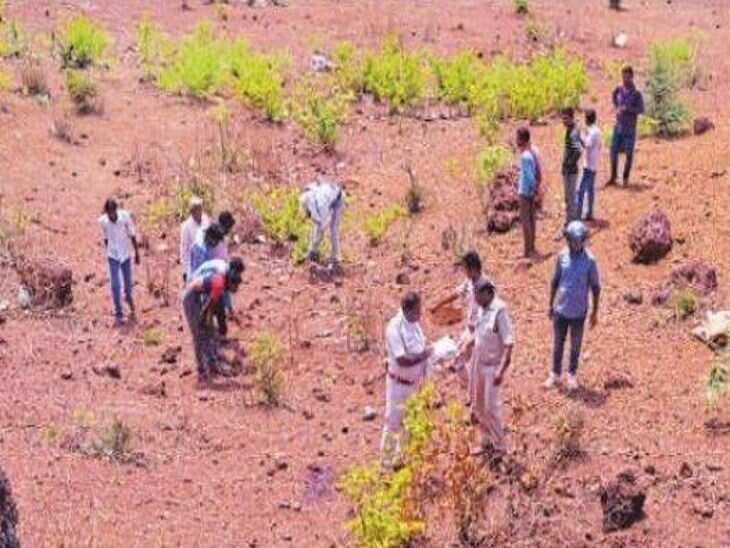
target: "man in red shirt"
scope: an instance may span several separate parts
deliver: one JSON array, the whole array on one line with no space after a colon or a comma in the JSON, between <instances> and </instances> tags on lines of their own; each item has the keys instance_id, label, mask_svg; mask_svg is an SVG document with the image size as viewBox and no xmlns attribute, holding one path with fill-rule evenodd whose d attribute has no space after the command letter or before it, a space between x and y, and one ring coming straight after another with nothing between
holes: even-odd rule
<instances>
[{"instance_id":1,"label":"man in red shirt","mask_svg":"<svg viewBox=\"0 0 730 548\"><path fill-rule=\"evenodd\" d=\"M183 297L183 310L192 336L198 374L198 380L200 384L207 384L210 380L211 372L217 370L218 351L217 340L212 320L217 306L225 292L236 292L241 282L241 278L244 268L243 261L239 258L234 258L221 269L201 269L186 287Z\"/></svg>"}]
</instances>

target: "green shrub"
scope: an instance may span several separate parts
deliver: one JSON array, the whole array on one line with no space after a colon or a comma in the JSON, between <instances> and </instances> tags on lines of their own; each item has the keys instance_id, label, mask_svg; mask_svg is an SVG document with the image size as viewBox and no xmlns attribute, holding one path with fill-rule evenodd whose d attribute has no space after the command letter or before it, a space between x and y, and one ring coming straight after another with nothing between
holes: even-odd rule
<instances>
[{"instance_id":1,"label":"green shrub","mask_svg":"<svg viewBox=\"0 0 730 548\"><path fill-rule=\"evenodd\" d=\"M398 219L404 216L406 212L402 206L398 205L391 205L376 213L367 216L364 226L365 232L369 240L370 246L376 246L381 243L390 226Z\"/></svg>"},{"instance_id":2,"label":"green shrub","mask_svg":"<svg viewBox=\"0 0 730 548\"><path fill-rule=\"evenodd\" d=\"M197 196L203 200L204 210L211 211L215 210L216 201L216 197L214 188L211 184L199 177L194 175L189 181L177 183L175 190L174 204L174 210L175 218L182 223L189 215L190 201L193 196Z\"/></svg>"},{"instance_id":3,"label":"green shrub","mask_svg":"<svg viewBox=\"0 0 730 548\"><path fill-rule=\"evenodd\" d=\"M477 157L476 170L478 178L482 184L490 184L499 170L506 166L512 160L512 153L507 147L491 145L481 151Z\"/></svg>"},{"instance_id":4,"label":"green shrub","mask_svg":"<svg viewBox=\"0 0 730 548\"><path fill-rule=\"evenodd\" d=\"M678 322L686 319L697 311L699 303L695 291L690 288L675 290L672 301L674 317Z\"/></svg>"},{"instance_id":5,"label":"green shrub","mask_svg":"<svg viewBox=\"0 0 730 548\"><path fill-rule=\"evenodd\" d=\"M12 88L13 84L13 79L11 75L5 71L0 66L0 92L8 91Z\"/></svg>"},{"instance_id":6,"label":"green shrub","mask_svg":"<svg viewBox=\"0 0 730 548\"><path fill-rule=\"evenodd\" d=\"M681 37L672 38L667 40L654 42L650 47L650 66L656 63L666 64L669 68L673 78L679 87L691 87L695 85L701 76L701 71L697 60L700 39L698 35L687 38Z\"/></svg>"},{"instance_id":7,"label":"green shrub","mask_svg":"<svg viewBox=\"0 0 730 548\"><path fill-rule=\"evenodd\" d=\"M389 37L379 51L367 55L364 66L363 73L364 90L372 94L378 101L388 101L392 112L399 112L405 108L419 104L425 96L428 74L424 55L418 52L408 53L399 43L397 37Z\"/></svg>"},{"instance_id":8,"label":"green shrub","mask_svg":"<svg viewBox=\"0 0 730 548\"><path fill-rule=\"evenodd\" d=\"M227 48L224 40L215 35L213 28L208 22L200 22L191 34L181 40L176 46L174 55L169 64L161 70L158 80L159 86L165 91L172 93L182 93L201 98L213 95L220 91L226 82L225 59Z\"/></svg>"},{"instance_id":9,"label":"green shrub","mask_svg":"<svg viewBox=\"0 0 730 548\"><path fill-rule=\"evenodd\" d=\"M253 207L260 219L264 232L277 243L284 244L291 244L290 253L292 261L296 264L303 262L306 257L309 240L309 224L306 216L299 204L299 193L297 189L283 188L277 188L264 192L258 193L253 196L252 203Z\"/></svg>"},{"instance_id":10,"label":"green shrub","mask_svg":"<svg viewBox=\"0 0 730 548\"><path fill-rule=\"evenodd\" d=\"M146 14L137 26L137 50L140 62L145 72L145 76L149 78L157 78L163 68L173 57L175 53L175 49L174 45L165 34L158 29Z\"/></svg>"},{"instance_id":11,"label":"green shrub","mask_svg":"<svg viewBox=\"0 0 730 548\"><path fill-rule=\"evenodd\" d=\"M707 408L711 410L715 409L721 397L730 392L730 381L727 368L721 363L714 363L708 373L706 384L706 390L705 395Z\"/></svg>"},{"instance_id":12,"label":"green shrub","mask_svg":"<svg viewBox=\"0 0 730 548\"><path fill-rule=\"evenodd\" d=\"M514 9L517 14L527 14L529 11L529 5L528 0L513 0L513 5Z\"/></svg>"},{"instance_id":13,"label":"green shrub","mask_svg":"<svg viewBox=\"0 0 730 548\"><path fill-rule=\"evenodd\" d=\"M665 137L675 137L687 132L691 115L687 106L680 96L680 91L685 74L684 66L673 57L673 47L664 48L656 44L652 47L646 89L647 103L646 114L656 121L656 134Z\"/></svg>"},{"instance_id":14,"label":"green shrub","mask_svg":"<svg viewBox=\"0 0 730 548\"><path fill-rule=\"evenodd\" d=\"M228 53L228 62L233 81L234 91L249 105L264 112L269 121L280 121L286 117L286 103L283 90L284 76L283 72L287 62L283 55L269 55L253 51L245 40L239 39L233 45Z\"/></svg>"},{"instance_id":15,"label":"green shrub","mask_svg":"<svg viewBox=\"0 0 730 548\"><path fill-rule=\"evenodd\" d=\"M472 50L465 50L449 58L443 59L436 59L432 66L436 78L439 97L451 104L468 103L475 93L474 89L485 76L487 67Z\"/></svg>"},{"instance_id":16,"label":"green shrub","mask_svg":"<svg viewBox=\"0 0 730 548\"><path fill-rule=\"evenodd\" d=\"M68 94L79 113L84 114L97 110L98 87L91 76L79 71L68 69L65 73L65 83Z\"/></svg>"},{"instance_id":17,"label":"green shrub","mask_svg":"<svg viewBox=\"0 0 730 548\"><path fill-rule=\"evenodd\" d=\"M27 55L30 51L30 41L19 25L14 21L7 21L0 19L0 57L4 58L15 57L22 57Z\"/></svg>"},{"instance_id":18,"label":"green shrub","mask_svg":"<svg viewBox=\"0 0 730 548\"><path fill-rule=\"evenodd\" d=\"M146 205L142 213L142 219L144 226L150 228L158 230L162 228L171 222L177 219L175 202L168 197L161 197Z\"/></svg>"},{"instance_id":19,"label":"green shrub","mask_svg":"<svg viewBox=\"0 0 730 548\"><path fill-rule=\"evenodd\" d=\"M282 362L284 355L282 344L274 334L265 332L257 334L252 343L250 353L252 362L256 369L255 382L261 398L261 403L268 407L278 406L281 402L285 380L282 368Z\"/></svg>"},{"instance_id":20,"label":"green shrub","mask_svg":"<svg viewBox=\"0 0 730 548\"><path fill-rule=\"evenodd\" d=\"M295 119L311 142L322 146L327 149L333 149L337 141L339 125L343 122L347 115L349 104L348 97L337 90L326 92L319 90L312 79L304 79L298 86L295 92L292 109Z\"/></svg>"},{"instance_id":21,"label":"green shrub","mask_svg":"<svg viewBox=\"0 0 730 548\"><path fill-rule=\"evenodd\" d=\"M61 60L64 68L84 68L91 65L97 65L102 62L104 53L111 42L109 35L104 29L96 25L87 17L80 15L70 20L63 30L59 39Z\"/></svg>"},{"instance_id":22,"label":"green shrub","mask_svg":"<svg viewBox=\"0 0 730 548\"><path fill-rule=\"evenodd\" d=\"M332 54L332 59L335 65L334 72L335 80L340 91L350 93L354 96L360 95L364 88L363 61L356 47L349 42L341 42L336 45Z\"/></svg>"}]
</instances>

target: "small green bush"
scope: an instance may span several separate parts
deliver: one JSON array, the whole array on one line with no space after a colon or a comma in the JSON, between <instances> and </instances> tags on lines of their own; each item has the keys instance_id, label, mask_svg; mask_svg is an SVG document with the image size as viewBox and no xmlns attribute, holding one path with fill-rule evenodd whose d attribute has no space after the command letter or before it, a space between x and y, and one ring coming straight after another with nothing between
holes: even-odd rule
<instances>
[{"instance_id":1,"label":"small green bush","mask_svg":"<svg viewBox=\"0 0 730 548\"><path fill-rule=\"evenodd\" d=\"M298 86L294 96L292 109L295 119L311 142L322 146L326 149L333 149L337 141L339 125L343 122L347 115L349 106L349 101L347 96L337 91L325 92L319 90L312 79L304 79Z\"/></svg>"},{"instance_id":2,"label":"small green bush","mask_svg":"<svg viewBox=\"0 0 730 548\"><path fill-rule=\"evenodd\" d=\"M388 101L392 112L401 112L404 108L415 106L421 102L426 94L428 78L428 72L424 55L418 52L408 53L399 43L397 37L389 37L379 51L370 54L366 56L363 72L364 90L372 94L378 101Z\"/></svg>"},{"instance_id":3,"label":"small green bush","mask_svg":"<svg viewBox=\"0 0 730 548\"><path fill-rule=\"evenodd\" d=\"M697 294L690 288L685 288L674 291L672 302L674 316L675 320L682 321L693 315L697 311L699 304Z\"/></svg>"},{"instance_id":4,"label":"small green bush","mask_svg":"<svg viewBox=\"0 0 730 548\"><path fill-rule=\"evenodd\" d=\"M60 38L60 54L62 62L64 68L85 68L91 65L97 65L102 62L104 53L111 42L108 33L85 16L81 15L70 20L62 31Z\"/></svg>"},{"instance_id":5,"label":"small green bush","mask_svg":"<svg viewBox=\"0 0 730 548\"><path fill-rule=\"evenodd\" d=\"M701 77L701 70L697 60L700 40L699 35L688 37L677 37L662 41L653 42L650 47L650 66L656 63L666 64L669 68L675 81L679 87L693 87Z\"/></svg>"},{"instance_id":6,"label":"small green bush","mask_svg":"<svg viewBox=\"0 0 730 548\"><path fill-rule=\"evenodd\" d=\"M485 76L487 67L472 50L465 50L449 58L443 59L436 59L433 63L432 67L436 77L439 96L448 103L455 104L464 103L469 104L475 93L474 89Z\"/></svg>"},{"instance_id":7,"label":"small green bush","mask_svg":"<svg viewBox=\"0 0 730 548\"><path fill-rule=\"evenodd\" d=\"M334 63L334 73L336 84L340 91L348 93L355 97L359 96L364 91L364 63L356 47L351 42L341 42L336 45L332 54L332 59Z\"/></svg>"},{"instance_id":8,"label":"small green bush","mask_svg":"<svg viewBox=\"0 0 730 548\"><path fill-rule=\"evenodd\" d=\"M265 233L275 241L281 244L291 244L290 251L290 256L295 265L303 262L306 257L309 241L309 223L305 214L302 210L299 203L299 194L296 189L284 188L277 188L255 194L252 200L253 207L260 219Z\"/></svg>"},{"instance_id":9,"label":"small green bush","mask_svg":"<svg viewBox=\"0 0 730 548\"><path fill-rule=\"evenodd\" d=\"M498 171L508 164L512 158L512 153L508 148L496 145L490 145L483 149L478 155L476 165L476 170L478 178L482 184L490 184L493 180Z\"/></svg>"},{"instance_id":10,"label":"small green bush","mask_svg":"<svg viewBox=\"0 0 730 548\"><path fill-rule=\"evenodd\" d=\"M269 55L253 51L245 40L239 39L233 45L228 53L228 62L233 81L234 91L248 104L264 112L268 120L276 122L285 118L287 114L283 87L284 83L284 69L288 60L282 55Z\"/></svg>"},{"instance_id":11,"label":"small green bush","mask_svg":"<svg viewBox=\"0 0 730 548\"><path fill-rule=\"evenodd\" d=\"M226 81L225 60L227 49L225 41L216 35L210 23L201 21L190 35L186 36L177 44L174 56L168 65L161 70L158 79L160 88L170 93L182 93L201 98L216 94L222 89Z\"/></svg>"},{"instance_id":12,"label":"small green bush","mask_svg":"<svg viewBox=\"0 0 730 548\"><path fill-rule=\"evenodd\" d=\"M175 49L174 45L165 34L158 29L151 20L148 15L145 15L137 26L137 49L139 60L147 78L157 78L163 66L170 62L175 53Z\"/></svg>"},{"instance_id":13,"label":"small green bush","mask_svg":"<svg viewBox=\"0 0 730 548\"><path fill-rule=\"evenodd\" d=\"M705 397L708 410L712 410L716 408L721 397L730 392L730 380L727 368L721 363L715 363L710 369L707 376Z\"/></svg>"},{"instance_id":14,"label":"small green bush","mask_svg":"<svg viewBox=\"0 0 730 548\"><path fill-rule=\"evenodd\" d=\"M516 14L527 14L529 11L529 5L528 0L513 0L513 6Z\"/></svg>"},{"instance_id":15,"label":"small green bush","mask_svg":"<svg viewBox=\"0 0 730 548\"><path fill-rule=\"evenodd\" d=\"M146 205L142 214L142 219L144 226L152 229L159 230L171 222L177 219L176 210L176 205L174 201L168 197L161 197Z\"/></svg>"},{"instance_id":16,"label":"small green bush","mask_svg":"<svg viewBox=\"0 0 730 548\"><path fill-rule=\"evenodd\" d=\"M365 232L371 246L376 246L381 243L391 225L398 219L406 215L406 213L403 207L399 205L391 205L376 213L367 216L364 226Z\"/></svg>"},{"instance_id":17,"label":"small green bush","mask_svg":"<svg viewBox=\"0 0 730 548\"><path fill-rule=\"evenodd\" d=\"M96 102L98 95L98 89L96 84L92 77L80 71L68 69L65 73L65 83L68 94L79 113L84 114L92 112L98 108Z\"/></svg>"},{"instance_id":18,"label":"small green bush","mask_svg":"<svg viewBox=\"0 0 730 548\"><path fill-rule=\"evenodd\" d=\"M271 333L266 332L257 334L252 343L250 353L252 361L256 369L255 382L261 398L261 403L268 407L277 407L281 402L285 379L282 367L282 362L284 355L283 347L277 336Z\"/></svg>"},{"instance_id":19,"label":"small green bush","mask_svg":"<svg viewBox=\"0 0 730 548\"><path fill-rule=\"evenodd\" d=\"M20 26L14 21L7 21L0 19L0 57L5 58L26 56L30 51L30 40Z\"/></svg>"},{"instance_id":20,"label":"small green bush","mask_svg":"<svg viewBox=\"0 0 730 548\"><path fill-rule=\"evenodd\" d=\"M681 88L687 76L688 69L684 62L676 58L677 46L671 41L665 45L655 44L651 48L650 62L646 87L647 103L646 114L656 121L655 134L664 137L675 137L688 132L691 114L686 104L680 95Z\"/></svg>"}]
</instances>

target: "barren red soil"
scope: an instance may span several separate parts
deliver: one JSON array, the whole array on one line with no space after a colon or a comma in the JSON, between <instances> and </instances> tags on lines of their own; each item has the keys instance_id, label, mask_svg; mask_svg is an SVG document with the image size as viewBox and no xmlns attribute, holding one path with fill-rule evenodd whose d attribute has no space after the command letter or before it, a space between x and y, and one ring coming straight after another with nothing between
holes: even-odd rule
<instances>
[{"instance_id":1,"label":"barren red soil","mask_svg":"<svg viewBox=\"0 0 730 548\"><path fill-rule=\"evenodd\" d=\"M579 408L586 418L585 457L541 482L536 493L520 495L517 515L506 512L510 485L500 482L485 512L494 530L516 524L504 546L730 546L730 436L708 434L702 386L713 354L688 334L693 323L666 321L671 312L650 306L650 295L685 258L703 257L718 269L721 288L708 305L720 310L728 306L730 150L727 41L730 37L730 11L724 0L626 1L627 12L609 12L604 1L530 1L531 9L548 34L585 59L592 84L582 103L596 107L605 132L611 126L610 81L602 67L607 60L630 61L643 70L650 41L701 30L703 79L687 96L695 114L711 117L718 128L706 135L673 141L641 140L638 147L633 188L598 191L598 215L603 221L590 240L604 279L603 311L599 327L589 334L580 377L587 388L578 399L540 389L550 361L551 328L545 313L553 258L529 268L520 265L521 235L488 236L471 166L481 141L470 119L429 121L381 116L367 103L350 117L334 158L316 154L293 124L273 128L243 108L235 109L237 145L277 169L282 180L302 186L319 163L335 169L354 198L345 232L346 277L341 285L310 283L306 269L293 267L261 245L242 245L237 251L247 260L246 282L236 299L248 319L232 334L245 343L259 330L274 330L288 347L286 407L271 412L255 405L250 378L244 376L218 390L200 391L194 388L192 354L177 305L163 306L144 287L177 251L177 231L147 234L151 244L136 272L140 322L136 327L114 332L104 258L96 221L105 198L115 194L137 216L193 155L216 147L214 127L201 103L165 95L138 78L134 27L145 10L168 34L180 36L202 18L216 19L213 7L191 0L192 11L182 11L177 1L10 2L6 14L34 32L48 32L63 19L82 10L113 32L115 61L100 79L105 109L101 116L69 116L76 144L61 143L49 134L50 123L69 109L57 59L45 59L54 96L48 108L13 92L0 95L0 192L3 208L24 208L32 217L25 253L60 257L74 269L74 306L59 313L15 311L17 279L6 265L0 274L0 299L12 303L0 330L0 464L9 476L20 511L23 546L80 546L323 547L352 545L343 526L350 507L332 484L349 466L377 458L381 422L362 422L363 406L384 410L381 331L404 289L394 279L403 270L431 304L462 277L440 245L443 229L468 227L517 323L515 359L503 389L513 457L539 473L550 459L555 417L566 409ZM509 0L290 1L290 7L253 9L234 2L226 30L246 35L257 48L290 50L298 70L305 70L314 43L326 46L343 39L371 47L391 31L400 32L408 44L447 54L469 46L489 56L498 49L525 57L533 47ZM402 244L408 221L399 221L380 248L370 249L359 227L366 212L401 199L409 182L401 166L409 158L426 193L426 210L413 221L409 244L416 268L401 267ZM87 419L102 425L117 416L132 428L134 450L144 455L143 467L102 462L67 450L57 441ZM647 493L646 518L623 533L603 534L597 486L626 468L635 470ZM678 242L669 256L653 267L632 264L626 236L637 218L657 204L668 213ZM550 119L532 137L542 151L549 184L548 217L539 224L538 248L554 254L562 246L552 240L560 223L559 120ZM345 310L368 308L376 320L376 348L363 355L347 350ZM221 204L239 208L247 173L222 180ZM182 363L165 367L158 362L165 347L183 345ZM162 347L144 347L141 332L154 325L164 333ZM607 391L604 382L616 374L629 376L634 387ZM630 36L627 50L610 48L611 35L621 29ZM122 378L116 381L92 371L106 364L118 364ZM644 305L628 305L623 298L628 290L643 290ZM461 398L455 377L439 377L447 392ZM431 546L449 545L434 523ZM728 403L714 412L720 420L730 420ZM425 328L432 338L446 331L427 322ZM147 394L163 381L166 396ZM133 167L145 163L149 168L138 179ZM679 474L682 463L690 464L691 478ZM503 128L503 141L510 140L513 127Z\"/></svg>"}]
</instances>

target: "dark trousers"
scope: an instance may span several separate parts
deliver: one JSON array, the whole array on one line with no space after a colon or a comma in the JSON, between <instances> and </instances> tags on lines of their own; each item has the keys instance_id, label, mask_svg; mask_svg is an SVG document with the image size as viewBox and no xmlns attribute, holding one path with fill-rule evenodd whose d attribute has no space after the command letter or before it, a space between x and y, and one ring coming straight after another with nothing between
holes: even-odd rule
<instances>
[{"instance_id":1,"label":"dark trousers","mask_svg":"<svg viewBox=\"0 0 730 548\"><path fill-rule=\"evenodd\" d=\"M211 326L204 322L202 316L202 305L201 296L193 291L187 291L183 297L183 311L189 327L192 339L198 374L199 378L204 379L209 377L211 370L216 367L217 355L217 343L216 336Z\"/></svg>"},{"instance_id":2,"label":"dark trousers","mask_svg":"<svg viewBox=\"0 0 730 548\"><path fill-rule=\"evenodd\" d=\"M591 219L593 217L595 198L595 184L596 172L588 169L584 169L578 191L577 208L579 218L583 218L584 203L586 196L588 200L588 208L586 218Z\"/></svg>"},{"instance_id":3,"label":"dark trousers","mask_svg":"<svg viewBox=\"0 0 730 548\"><path fill-rule=\"evenodd\" d=\"M616 182L618 167L618 159L619 153L624 153L626 157L623 174L624 183L628 182L632 168L636 138L636 134L629 132L622 132L615 128L613 133L610 154L611 174L610 181Z\"/></svg>"},{"instance_id":4,"label":"dark trousers","mask_svg":"<svg viewBox=\"0 0 730 548\"><path fill-rule=\"evenodd\" d=\"M216 317L216 321L218 328L218 332L221 337L225 337L227 334L227 314L224 299L220 299L214 308L214 312Z\"/></svg>"},{"instance_id":5,"label":"dark trousers","mask_svg":"<svg viewBox=\"0 0 730 548\"><path fill-rule=\"evenodd\" d=\"M569 369L569 373L573 376L577 372L581 350L585 323L585 317L576 319L568 319L555 313L553 320L554 338L553 361L553 373L559 376L562 371L562 364L565 344L568 333L570 333L571 345Z\"/></svg>"},{"instance_id":6,"label":"dark trousers","mask_svg":"<svg viewBox=\"0 0 730 548\"><path fill-rule=\"evenodd\" d=\"M536 227L536 209L534 196L529 198L520 196L519 200L520 204L520 217L523 231L524 243L524 257L530 257L535 251Z\"/></svg>"}]
</instances>

